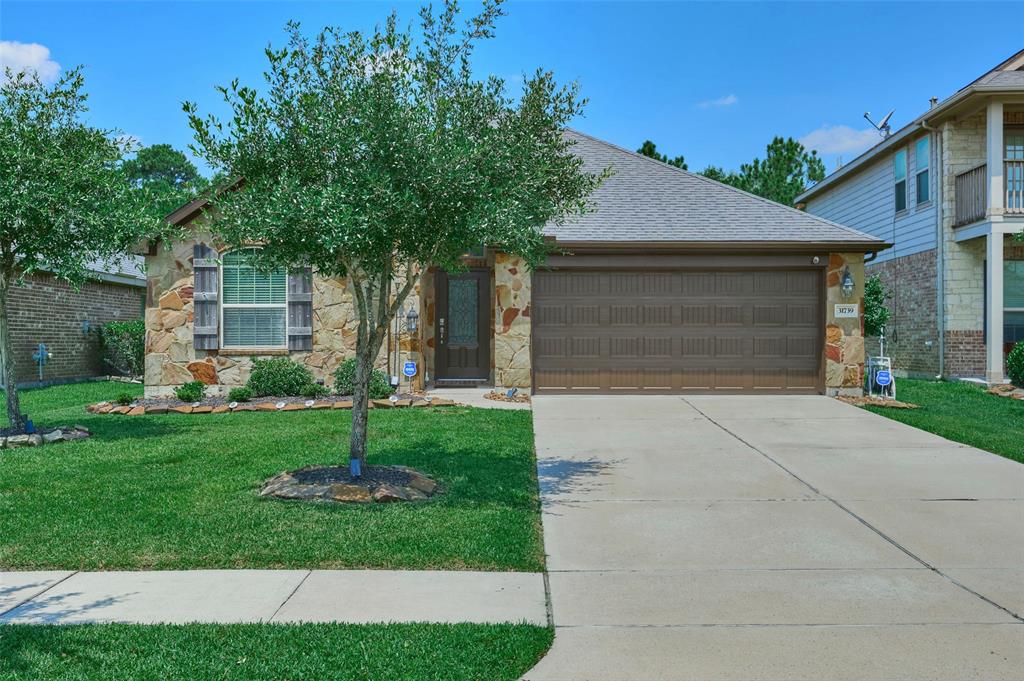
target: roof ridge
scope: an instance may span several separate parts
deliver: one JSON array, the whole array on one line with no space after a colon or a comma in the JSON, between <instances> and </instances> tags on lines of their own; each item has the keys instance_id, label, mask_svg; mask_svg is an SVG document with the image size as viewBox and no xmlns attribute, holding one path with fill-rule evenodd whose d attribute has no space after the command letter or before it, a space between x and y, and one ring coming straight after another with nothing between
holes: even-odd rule
<instances>
[{"instance_id":1,"label":"roof ridge","mask_svg":"<svg viewBox=\"0 0 1024 681\"><path fill-rule=\"evenodd\" d=\"M569 131L595 142L599 143L650 163L656 164L660 167L667 170L677 172L696 179L734 192L757 200L774 208L779 208L824 224L841 229L851 234L859 237L884 243L884 240L852 228L757 195L727 184L719 182L701 174L682 169L633 151L619 145L572 128L565 128Z\"/></svg>"}]
</instances>

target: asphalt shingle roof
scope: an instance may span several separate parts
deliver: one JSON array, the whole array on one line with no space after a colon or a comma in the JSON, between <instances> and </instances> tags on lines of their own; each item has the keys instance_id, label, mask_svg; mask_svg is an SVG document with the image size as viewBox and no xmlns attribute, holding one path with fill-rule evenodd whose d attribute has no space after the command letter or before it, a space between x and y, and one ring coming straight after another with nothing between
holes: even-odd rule
<instances>
[{"instance_id":1,"label":"asphalt shingle roof","mask_svg":"<svg viewBox=\"0 0 1024 681\"><path fill-rule=\"evenodd\" d=\"M837 243L882 246L884 242L869 235L753 195L693 173L687 172L576 131L568 131L567 135L574 141L573 151L584 159L584 171L597 173L609 165L615 174L590 196L596 211L561 225L549 224L544 232L562 242L735 242L739 243L774 242Z\"/></svg>"}]
</instances>

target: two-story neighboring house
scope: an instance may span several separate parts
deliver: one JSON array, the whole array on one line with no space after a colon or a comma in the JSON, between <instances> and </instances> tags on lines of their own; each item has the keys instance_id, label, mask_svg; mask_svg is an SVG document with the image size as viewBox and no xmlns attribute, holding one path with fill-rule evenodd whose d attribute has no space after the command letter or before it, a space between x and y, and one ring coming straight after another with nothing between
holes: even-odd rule
<instances>
[{"instance_id":1,"label":"two-story neighboring house","mask_svg":"<svg viewBox=\"0 0 1024 681\"><path fill-rule=\"evenodd\" d=\"M882 238L895 245L868 262L868 274L878 274L892 291L892 318L888 328L886 354L892 356L896 368L910 375L982 377L991 382L1002 382L1005 354L1016 340L1024 340L1024 243L1013 236L1024 233L1024 49L943 101L932 100L930 109L798 197L808 212Z\"/></svg>"}]
</instances>

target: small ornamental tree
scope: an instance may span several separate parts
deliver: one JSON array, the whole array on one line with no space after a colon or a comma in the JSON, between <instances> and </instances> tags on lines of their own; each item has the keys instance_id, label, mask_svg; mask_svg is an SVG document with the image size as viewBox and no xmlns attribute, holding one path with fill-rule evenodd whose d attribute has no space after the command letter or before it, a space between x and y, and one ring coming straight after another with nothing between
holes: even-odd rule
<instances>
[{"instance_id":1,"label":"small ornamental tree","mask_svg":"<svg viewBox=\"0 0 1024 681\"><path fill-rule=\"evenodd\" d=\"M869 277L865 282L864 301L864 336L869 337L879 337L890 319L891 312L884 302L891 297L891 293L885 286L878 275Z\"/></svg>"},{"instance_id":2,"label":"small ornamental tree","mask_svg":"<svg viewBox=\"0 0 1024 681\"><path fill-rule=\"evenodd\" d=\"M562 131L583 105L576 84L558 87L551 73L539 70L525 82L519 98L508 96L501 78L473 79L470 57L479 41L493 36L494 21L503 14L500 0L486 0L480 13L462 24L455 0L448 0L439 15L427 7L420 11L420 31L400 30L394 13L370 35L327 28L311 41L291 22L287 47L265 50L269 62L264 93L235 83L220 90L232 113L226 121L200 116L194 103L184 104L196 137L195 151L215 169L244 180L241 189L220 193L211 212L211 226L228 245L264 244L254 254L255 264L262 268L310 266L322 276L345 277L354 298L358 319L349 458L352 475L358 476L366 454L368 387L373 365L392 321L428 267L460 270L461 255L481 243L521 256L531 267L545 259L544 224L586 211L588 196L602 178L585 172Z\"/></svg>"},{"instance_id":3,"label":"small ornamental tree","mask_svg":"<svg viewBox=\"0 0 1024 681\"><path fill-rule=\"evenodd\" d=\"M27 275L42 269L76 287L87 278L90 263L121 255L144 234L152 234L158 224L146 218L146 193L132 189L119 166L129 147L111 131L92 128L81 121L80 114L86 110L81 71L78 67L68 72L49 88L34 73L6 70L0 80L0 368L6 395L6 410L11 432L23 431L8 315L11 290Z\"/></svg>"}]
</instances>

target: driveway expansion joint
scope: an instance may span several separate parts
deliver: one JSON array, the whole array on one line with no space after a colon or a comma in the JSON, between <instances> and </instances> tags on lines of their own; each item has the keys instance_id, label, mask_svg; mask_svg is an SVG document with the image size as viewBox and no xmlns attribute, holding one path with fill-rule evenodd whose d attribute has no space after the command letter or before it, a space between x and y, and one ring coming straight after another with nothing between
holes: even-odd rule
<instances>
[{"instance_id":1,"label":"driveway expansion joint","mask_svg":"<svg viewBox=\"0 0 1024 681\"><path fill-rule=\"evenodd\" d=\"M768 460L820 496L834 504L873 532L909 557L953 584L1014 618L1019 622L1024 623L1024 616L1015 612L959 582L916 554L874 525L837 500L799 476L776 459L759 448L738 435L705 413L689 400L683 398L690 406L703 415L713 424Z\"/></svg>"}]
</instances>

